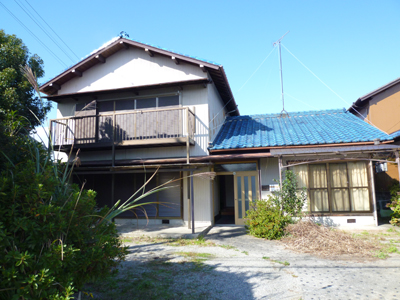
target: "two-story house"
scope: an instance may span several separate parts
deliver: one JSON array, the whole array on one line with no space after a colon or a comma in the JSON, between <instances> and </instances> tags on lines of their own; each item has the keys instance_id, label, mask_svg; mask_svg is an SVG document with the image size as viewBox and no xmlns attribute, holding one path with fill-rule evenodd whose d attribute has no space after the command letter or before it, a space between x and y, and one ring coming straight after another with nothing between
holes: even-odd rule
<instances>
[{"instance_id":1,"label":"two-story house","mask_svg":"<svg viewBox=\"0 0 400 300\"><path fill-rule=\"evenodd\" d=\"M223 67L215 63L189 56L176 53L128 39L120 38L113 40L70 68L41 86L40 90L48 95L48 99L57 102L57 120L51 120L50 132L55 150L76 152L80 148L81 166L76 170L74 180L81 183L86 180L86 187L98 191L98 204L112 206L117 199L125 200L146 181L154 171L155 166L162 166L155 179L150 182L146 190L153 188L169 180L182 178L192 172L210 171L207 147L227 115L239 115L238 110ZM147 217L169 223L187 221L189 212L187 197L190 188L186 179L176 183L179 187L166 190L148 197L145 202L157 201L164 204L146 207ZM212 188L209 180L194 177L194 187L197 196L202 201L196 201L194 209L196 222L211 223ZM131 213L125 213L123 217L144 217L143 211L138 210Z\"/></svg>"},{"instance_id":2,"label":"two-story house","mask_svg":"<svg viewBox=\"0 0 400 300\"><path fill-rule=\"evenodd\" d=\"M324 223L338 225L345 223L376 224L376 204L371 162L376 160L374 155L380 154L380 160L393 154L399 146L393 145L393 138L349 113L341 110L305 112L248 116L240 116L223 67L215 63L123 38L118 38L97 50L75 65L41 86L41 91L58 104L58 118L51 121L51 141L55 150L75 153L79 150L81 165L74 171L74 181L98 191L98 204L112 206L118 199L126 200L147 181L156 169L160 168L155 177L146 188L146 191L175 178L174 187L151 195L142 201L157 203L120 215L131 222L147 222L146 215L151 223L210 225L216 222L242 224L253 199L264 199L277 189L286 169L291 168L298 174L300 188L305 188L308 196L307 210ZM216 178L193 177L189 179L187 175L215 171Z\"/></svg>"}]
</instances>

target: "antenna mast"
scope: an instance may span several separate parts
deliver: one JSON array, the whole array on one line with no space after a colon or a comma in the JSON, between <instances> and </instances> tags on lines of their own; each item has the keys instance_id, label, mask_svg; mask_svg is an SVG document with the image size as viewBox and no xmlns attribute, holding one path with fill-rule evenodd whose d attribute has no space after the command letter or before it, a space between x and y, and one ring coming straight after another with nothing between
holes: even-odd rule
<instances>
[{"instance_id":1,"label":"antenna mast","mask_svg":"<svg viewBox=\"0 0 400 300\"><path fill-rule=\"evenodd\" d=\"M275 48L277 44L278 45L279 53L280 71L281 89L281 93L283 108L281 112L281 114L286 113L287 115L287 111L285 110L284 103L284 98L283 81L282 63L281 50L281 40L290 32L288 31L279 39L275 42L274 41L273 45Z\"/></svg>"}]
</instances>

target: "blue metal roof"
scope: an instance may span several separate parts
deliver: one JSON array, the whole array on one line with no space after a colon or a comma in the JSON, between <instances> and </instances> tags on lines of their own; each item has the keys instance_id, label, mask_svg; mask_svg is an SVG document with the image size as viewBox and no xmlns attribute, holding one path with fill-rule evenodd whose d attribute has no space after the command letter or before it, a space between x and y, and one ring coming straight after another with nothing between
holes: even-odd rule
<instances>
[{"instance_id":1,"label":"blue metal roof","mask_svg":"<svg viewBox=\"0 0 400 300\"><path fill-rule=\"evenodd\" d=\"M286 146L316 145L327 144L369 142L377 138L382 141L391 140L394 138L360 119L346 110L322 110L320 111L293 112L283 116L280 114L269 114L245 116L228 117L216 137L210 150L236 149L265 147Z\"/></svg>"}]
</instances>

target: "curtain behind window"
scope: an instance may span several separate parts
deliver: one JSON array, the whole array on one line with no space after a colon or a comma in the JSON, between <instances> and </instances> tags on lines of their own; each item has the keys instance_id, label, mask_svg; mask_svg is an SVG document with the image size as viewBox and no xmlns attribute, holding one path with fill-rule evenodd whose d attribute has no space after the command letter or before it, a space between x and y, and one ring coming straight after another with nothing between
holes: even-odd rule
<instances>
[{"instance_id":1,"label":"curtain behind window","mask_svg":"<svg viewBox=\"0 0 400 300\"><path fill-rule=\"evenodd\" d=\"M311 211L319 211L323 212L325 211L329 211L328 193L327 188L327 181L326 166L321 164L321 165L309 165L310 187Z\"/></svg>"},{"instance_id":2,"label":"curtain behind window","mask_svg":"<svg viewBox=\"0 0 400 300\"><path fill-rule=\"evenodd\" d=\"M332 207L332 211L350 211L350 206L348 184L347 167L346 163L337 163L329 165L330 173L331 187Z\"/></svg>"},{"instance_id":3,"label":"curtain behind window","mask_svg":"<svg viewBox=\"0 0 400 300\"><path fill-rule=\"evenodd\" d=\"M308 165L299 165L293 167L293 171L296 175L297 181L297 187L298 191L297 195L300 196L302 191L304 190L305 191L306 199L303 209L311 210L310 209L310 205L309 196L307 191L309 178L308 173Z\"/></svg>"},{"instance_id":4,"label":"curtain behind window","mask_svg":"<svg viewBox=\"0 0 400 300\"><path fill-rule=\"evenodd\" d=\"M366 211L370 210L370 205L368 189L368 183L367 166L365 162L348 162L349 175L351 200L352 211Z\"/></svg>"}]
</instances>

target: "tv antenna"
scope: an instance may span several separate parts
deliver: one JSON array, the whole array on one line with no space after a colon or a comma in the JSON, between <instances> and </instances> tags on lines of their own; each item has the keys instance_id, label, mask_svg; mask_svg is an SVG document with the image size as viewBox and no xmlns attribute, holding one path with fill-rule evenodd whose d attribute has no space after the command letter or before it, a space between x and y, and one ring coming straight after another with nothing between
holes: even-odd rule
<instances>
[{"instance_id":1,"label":"tv antenna","mask_svg":"<svg viewBox=\"0 0 400 300\"><path fill-rule=\"evenodd\" d=\"M288 115L287 111L285 110L284 103L284 99L283 80L282 64L281 49L281 41L289 32L288 30L282 37L272 44L275 48L278 44L279 53L280 71L281 90L281 94L282 100L283 108L281 112L281 116L284 114Z\"/></svg>"}]
</instances>

